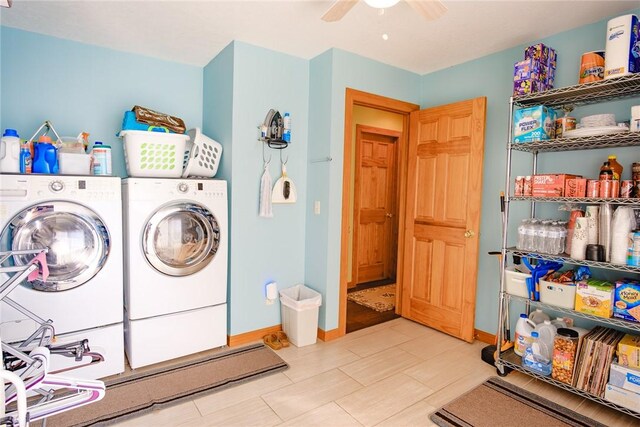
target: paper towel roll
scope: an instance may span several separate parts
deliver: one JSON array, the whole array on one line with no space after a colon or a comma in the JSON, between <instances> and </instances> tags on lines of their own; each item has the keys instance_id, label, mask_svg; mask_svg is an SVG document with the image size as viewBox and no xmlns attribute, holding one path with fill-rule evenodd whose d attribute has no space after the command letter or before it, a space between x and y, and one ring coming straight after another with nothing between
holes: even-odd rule
<instances>
[{"instance_id":1,"label":"paper towel roll","mask_svg":"<svg viewBox=\"0 0 640 427\"><path fill-rule=\"evenodd\" d=\"M588 244L598 244L598 235L599 231L598 226L598 222L599 206L595 205L593 206L587 206L585 216L588 220L587 222L588 226L587 231L588 240Z\"/></svg>"},{"instance_id":2,"label":"paper towel roll","mask_svg":"<svg viewBox=\"0 0 640 427\"><path fill-rule=\"evenodd\" d=\"M605 253L605 261L610 261L611 228L612 212L612 208L609 203L605 203L600 207L599 214L599 236L598 243L604 247Z\"/></svg>"},{"instance_id":3,"label":"paper towel roll","mask_svg":"<svg viewBox=\"0 0 640 427\"><path fill-rule=\"evenodd\" d=\"M619 207L615 212L613 216L611 230L611 252L610 263L624 265L627 263L627 252L629 240L629 232L635 228L635 219L633 209L629 207Z\"/></svg>"},{"instance_id":4,"label":"paper towel roll","mask_svg":"<svg viewBox=\"0 0 640 427\"><path fill-rule=\"evenodd\" d=\"M639 132L640 130L640 105L636 105L631 107L630 127L630 131L635 132Z\"/></svg>"},{"instance_id":5,"label":"paper towel roll","mask_svg":"<svg viewBox=\"0 0 640 427\"><path fill-rule=\"evenodd\" d=\"M586 249L588 237L588 218L584 217L576 218L572 241L570 257L577 260L584 260L585 258Z\"/></svg>"},{"instance_id":6,"label":"paper towel roll","mask_svg":"<svg viewBox=\"0 0 640 427\"><path fill-rule=\"evenodd\" d=\"M605 48L605 62L604 79L614 78L629 74L638 70L634 69L637 67L632 50L635 44L637 36L637 30L634 31L638 24L638 17L632 14L628 14L614 18L608 21Z\"/></svg>"}]
</instances>

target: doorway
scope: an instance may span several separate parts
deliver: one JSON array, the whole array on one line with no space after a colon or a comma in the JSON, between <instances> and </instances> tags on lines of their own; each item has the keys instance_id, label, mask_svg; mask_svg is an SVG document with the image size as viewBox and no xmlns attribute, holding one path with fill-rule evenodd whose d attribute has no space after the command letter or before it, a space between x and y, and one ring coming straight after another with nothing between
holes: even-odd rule
<instances>
[{"instance_id":1,"label":"doorway","mask_svg":"<svg viewBox=\"0 0 640 427\"><path fill-rule=\"evenodd\" d=\"M341 258L340 283L340 314L339 328L342 334L357 330L399 317L400 288L396 271L400 261L398 243L401 238L401 228L400 199L405 187L406 158L408 139L409 113L420 108L416 105L354 90L347 88L345 111L345 154L344 158L342 228L341 254L347 254ZM386 307L381 311L353 301L355 293L368 295L371 290L385 295L388 302L390 292L396 293L392 308Z\"/></svg>"}]
</instances>

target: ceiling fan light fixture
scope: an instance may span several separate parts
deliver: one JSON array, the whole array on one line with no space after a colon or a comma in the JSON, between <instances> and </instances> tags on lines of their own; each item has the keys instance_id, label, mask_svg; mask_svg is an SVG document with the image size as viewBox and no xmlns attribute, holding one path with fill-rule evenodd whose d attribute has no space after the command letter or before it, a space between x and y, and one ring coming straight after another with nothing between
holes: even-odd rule
<instances>
[{"instance_id":1,"label":"ceiling fan light fixture","mask_svg":"<svg viewBox=\"0 0 640 427\"><path fill-rule=\"evenodd\" d=\"M389 8L395 5L400 1L398 0L364 0L366 4L370 6L371 7L379 9L384 9Z\"/></svg>"}]
</instances>

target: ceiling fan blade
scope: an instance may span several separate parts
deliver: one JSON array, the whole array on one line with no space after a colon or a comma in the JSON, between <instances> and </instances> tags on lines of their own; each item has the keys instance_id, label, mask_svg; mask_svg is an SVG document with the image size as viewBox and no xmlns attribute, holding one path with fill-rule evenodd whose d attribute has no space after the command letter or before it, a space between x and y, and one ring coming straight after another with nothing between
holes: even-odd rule
<instances>
[{"instance_id":1,"label":"ceiling fan blade","mask_svg":"<svg viewBox=\"0 0 640 427\"><path fill-rule=\"evenodd\" d=\"M422 15L426 20L431 21L437 19L446 13L447 7L439 0L406 0L409 5L416 11Z\"/></svg>"},{"instance_id":2,"label":"ceiling fan blade","mask_svg":"<svg viewBox=\"0 0 640 427\"><path fill-rule=\"evenodd\" d=\"M322 17L322 20L329 22L333 22L338 21L341 19L354 7L358 0L336 0L325 13Z\"/></svg>"}]
</instances>

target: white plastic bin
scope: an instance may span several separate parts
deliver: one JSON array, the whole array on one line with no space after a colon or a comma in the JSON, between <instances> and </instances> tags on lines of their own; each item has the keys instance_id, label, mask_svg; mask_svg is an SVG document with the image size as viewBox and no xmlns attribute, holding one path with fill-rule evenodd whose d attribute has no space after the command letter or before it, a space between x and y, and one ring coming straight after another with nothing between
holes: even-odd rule
<instances>
[{"instance_id":1,"label":"white plastic bin","mask_svg":"<svg viewBox=\"0 0 640 427\"><path fill-rule=\"evenodd\" d=\"M300 347L315 344L317 340L317 336L319 307L321 306L322 298L321 294L312 289L300 284L292 287L280 290L281 313L283 330L287 335L290 342L296 346Z\"/></svg>"}]
</instances>

